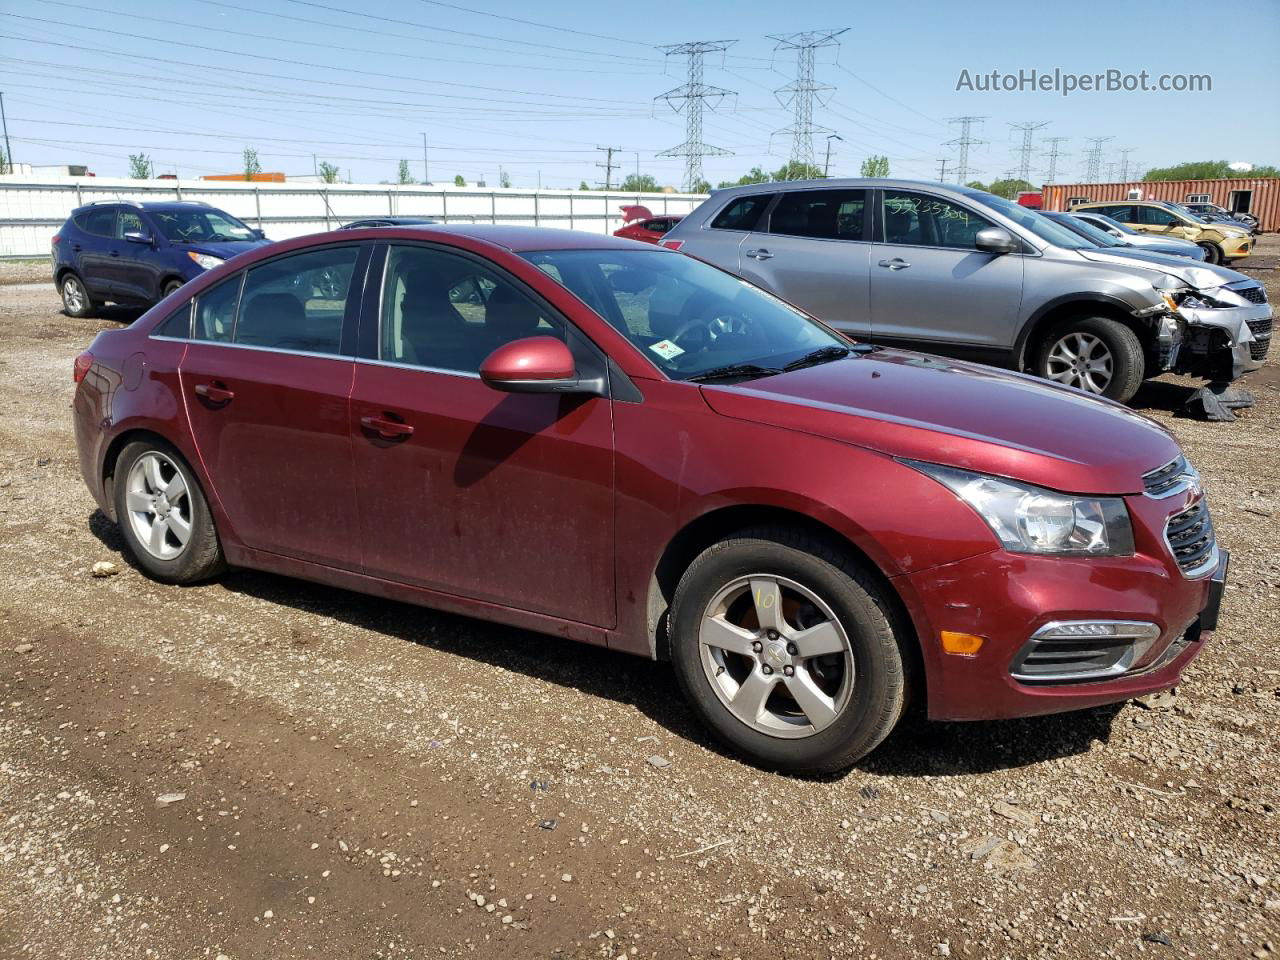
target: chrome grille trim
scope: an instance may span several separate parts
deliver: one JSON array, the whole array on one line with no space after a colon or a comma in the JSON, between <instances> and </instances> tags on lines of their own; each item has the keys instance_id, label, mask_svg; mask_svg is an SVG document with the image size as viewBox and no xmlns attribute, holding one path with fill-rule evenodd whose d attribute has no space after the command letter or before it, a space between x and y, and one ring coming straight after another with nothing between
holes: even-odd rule
<instances>
[{"instance_id":1,"label":"chrome grille trim","mask_svg":"<svg viewBox=\"0 0 1280 960\"><path fill-rule=\"evenodd\" d=\"M1180 455L1173 460L1142 475L1144 494L1153 499L1164 499L1184 491L1199 480L1198 473L1189 465L1184 456Z\"/></svg>"},{"instance_id":2,"label":"chrome grille trim","mask_svg":"<svg viewBox=\"0 0 1280 960\"><path fill-rule=\"evenodd\" d=\"M1201 497L1185 509L1170 516L1166 522L1164 536L1167 547L1184 576L1189 579L1196 579L1212 573L1218 566L1219 552L1206 498Z\"/></svg>"}]
</instances>

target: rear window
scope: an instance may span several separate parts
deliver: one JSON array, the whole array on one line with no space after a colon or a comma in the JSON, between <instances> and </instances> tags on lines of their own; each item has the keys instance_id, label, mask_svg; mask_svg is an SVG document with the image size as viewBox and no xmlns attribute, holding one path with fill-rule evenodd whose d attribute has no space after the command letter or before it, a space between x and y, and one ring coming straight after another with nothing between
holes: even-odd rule
<instances>
[{"instance_id":1,"label":"rear window","mask_svg":"<svg viewBox=\"0 0 1280 960\"><path fill-rule=\"evenodd\" d=\"M752 230L774 194L762 194L740 197L730 202L711 222L711 227L715 229L740 230Z\"/></svg>"},{"instance_id":2,"label":"rear window","mask_svg":"<svg viewBox=\"0 0 1280 960\"><path fill-rule=\"evenodd\" d=\"M866 190L839 190L814 190L796 191L783 194L771 216L770 233L822 239L863 240Z\"/></svg>"}]
</instances>

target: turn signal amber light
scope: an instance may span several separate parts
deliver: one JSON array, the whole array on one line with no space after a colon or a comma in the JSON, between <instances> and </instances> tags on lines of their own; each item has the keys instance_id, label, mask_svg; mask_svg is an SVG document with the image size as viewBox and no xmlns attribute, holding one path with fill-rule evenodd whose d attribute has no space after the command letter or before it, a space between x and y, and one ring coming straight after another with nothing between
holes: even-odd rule
<instances>
[{"instance_id":1,"label":"turn signal amber light","mask_svg":"<svg viewBox=\"0 0 1280 960\"><path fill-rule=\"evenodd\" d=\"M985 641L984 637L962 632L947 631L943 630L941 634L942 645L945 652L953 655L970 656L976 655Z\"/></svg>"}]
</instances>

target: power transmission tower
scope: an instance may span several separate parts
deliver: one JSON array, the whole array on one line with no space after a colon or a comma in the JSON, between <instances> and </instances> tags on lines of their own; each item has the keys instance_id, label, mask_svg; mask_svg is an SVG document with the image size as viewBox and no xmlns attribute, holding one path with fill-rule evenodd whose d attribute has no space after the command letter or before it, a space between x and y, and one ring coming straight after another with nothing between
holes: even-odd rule
<instances>
[{"instance_id":1,"label":"power transmission tower","mask_svg":"<svg viewBox=\"0 0 1280 960\"><path fill-rule=\"evenodd\" d=\"M603 186L606 191L612 189L612 170L620 168L621 164L615 164L613 161L613 156L615 152L621 152L621 148L613 147L598 147L595 149L605 151L607 159L605 163L595 163L596 166L605 170L606 174Z\"/></svg>"},{"instance_id":2,"label":"power transmission tower","mask_svg":"<svg viewBox=\"0 0 1280 960\"><path fill-rule=\"evenodd\" d=\"M1119 151L1122 157L1120 164L1120 178L1122 182L1129 182L1130 166L1129 154L1133 152L1137 148L1123 148Z\"/></svg>"},{"instance_id":3,"label":"power transmission tower","mask_svg":"<svg viewBox=\"0 0 1280 960\"><path fill-rule=\"evenodd\" d=\"M937 161L939 165L938 181L942 182L946 182L946 168L949 161L948 158L941 158Z\"/></svg>"},{"instance_id":4,"label":"power transmission tower","mask_svg":"<svg viewBox=\"0 0 1280 960\"><path fill-rule=\"evenodd\" d=\"M1090 183L1098 183L1101 172L1103 145L1114 137L1097 137L1095 138L1086 138L1091 145L1087 154L1085 182Z\"/></svg>"},{"instance_id":5,"label":"power transmission tower","mask_svg":"<svg viewBox=\"0 0 1280 960\"><path fill-rule=\"evenodd\" d=\"M837 30L807 31L768 37L776 42L775 51L796 50L796 79L775 91L781 106L794 108L794 120L792 124L774 132L778 134L790 134L792 138L790 161L794 168L806 170L815 167L814 135L831 133L831 129L813 125L813 105L815 97L835 89L832 85L816 83L814 75L816 49L839 45L838 36L850 28L842 28Z\"/></svg>"},{"instance_id":6,"label":"power transmission tower","mask_svg":"<svg viewBox=\"0 0 1280 960\"><path fill-rule=\"evenodd\" d=\"M682 144L657 154L656 157L685 157L684 187L687 192L693 192L696 186L704 180L702 162L704 156L731 156L731 151L708 145L702 141L703 111L709 100L713 111L725 97L734 95L734 91L706 84L703 79L705 55L710 52L723 52L736 41L700 41L656 47L668 56L676 55L688 58L686 83L655 98L664 100L677 112L686 110L686 139Z\"/></svg>"},{"instance_id":7,"label":"power transmission tower","mask_svg":"<svg viewBox=\"0 0 1280 960\"><path fill-rule=\"evenodd\" d=\"M969 151L970 147L987 143L987 141L972 136L972 131L975 125L981 123L987 117L975 116L965 116L947 119L949 123L961 125L961 136L943 144L945 146L955 146L959 148L957 177L956 181L962 185L966 183L970 174L980 172L969 168Z\"/></svg>"},{"instance_id":8,"label":"power transmission tower","mask_svg":"<svg viewBox=\"0 0 1280 960\"><path fill-rule=\"evenodd\" d=\"M1051 184L1056 182L1058 164L1058 160L1062 157L1068 154L1060 149L1059 144L1067 141L1071 138L1063 137L1053 137L1051 138L1046 138L1046 142L1050 144L1050 148L1048 156L1048 170L1045 183Z\"/></svg>"},{"instance_id":9,"label":"power transmission tower","mask_svg":"<svg viewBox=\"0 0 1280 960\"><path fill-rule=\"evenodd\" d=\"M1032 155L1033 135L1035 130L1040 129L1049 125L1049 121L1010 123L1011 128L1022 131L1022 144L1018 151L1019 161L1017 172L1017 178L1030 183Z\"/></svg>"}]
</instances>

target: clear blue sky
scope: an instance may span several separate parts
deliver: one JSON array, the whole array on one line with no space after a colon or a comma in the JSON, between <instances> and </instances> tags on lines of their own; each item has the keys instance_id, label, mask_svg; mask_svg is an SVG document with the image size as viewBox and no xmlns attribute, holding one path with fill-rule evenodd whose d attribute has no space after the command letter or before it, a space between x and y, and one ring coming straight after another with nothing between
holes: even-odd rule
<instances>
[{"instance_id":1,"label":"clear blue sky","mask_svg":"<svg viewBox=\"0 0 1280 960\"><path fill-rule=\"evenodd\" d=\"M970 160L974 178L993 180L1016 166L1014 121L1050 121L1035 137L1067 137L1058 182L1082 179L1087 137L1109 137L1103 164L1118 163L1122 147L1137 168L1208 158L1280 164L1280 82L1275 67L1280 41L1280 1L1240 0L1227 6L1178 1L1113 0L1052 4L935 2L873 5L819 0L793 7L771 3L655 0L644 4L575 0L537 5L498 0L8 0L0 8L0 80L16 162L86 163L101 176L126 175L129 153L146 152L160 171L190 176L240 170L243 146L256 147L264 170L310 173L313 153L359 183L394 179L401 156L423 177L422 132L428 135L431 180L496 178L500 163L517 186L571 186L604 178L598 146L620 146L621 174L639 168L666 184L679 184L684 161L654 155L685 140L685 118L654 97L684 82L684 61L664 58L654 45L700 40L737 40L725 55L708 55L705 82L737 92L706 118L704 141L734 152L704 164L710 182L733 178L756 164L774 170L790 155L790 136L770 134L792 122L772 91L794 78L794 53L776 52L770 34L849 27L839 46L818 51L817 79L834 87L813 120L845 137L833 142L832 175L855 175L868 153L888 154L893 175L936 178L941 157L954 169L956 149L942 144L959 133L945 119L965 114L986 116ZM1210 73L1212 93L956 92L960 72L1032 70ZM817 136L819 164L827 140Z\"/></svg>"}]
</instances>

